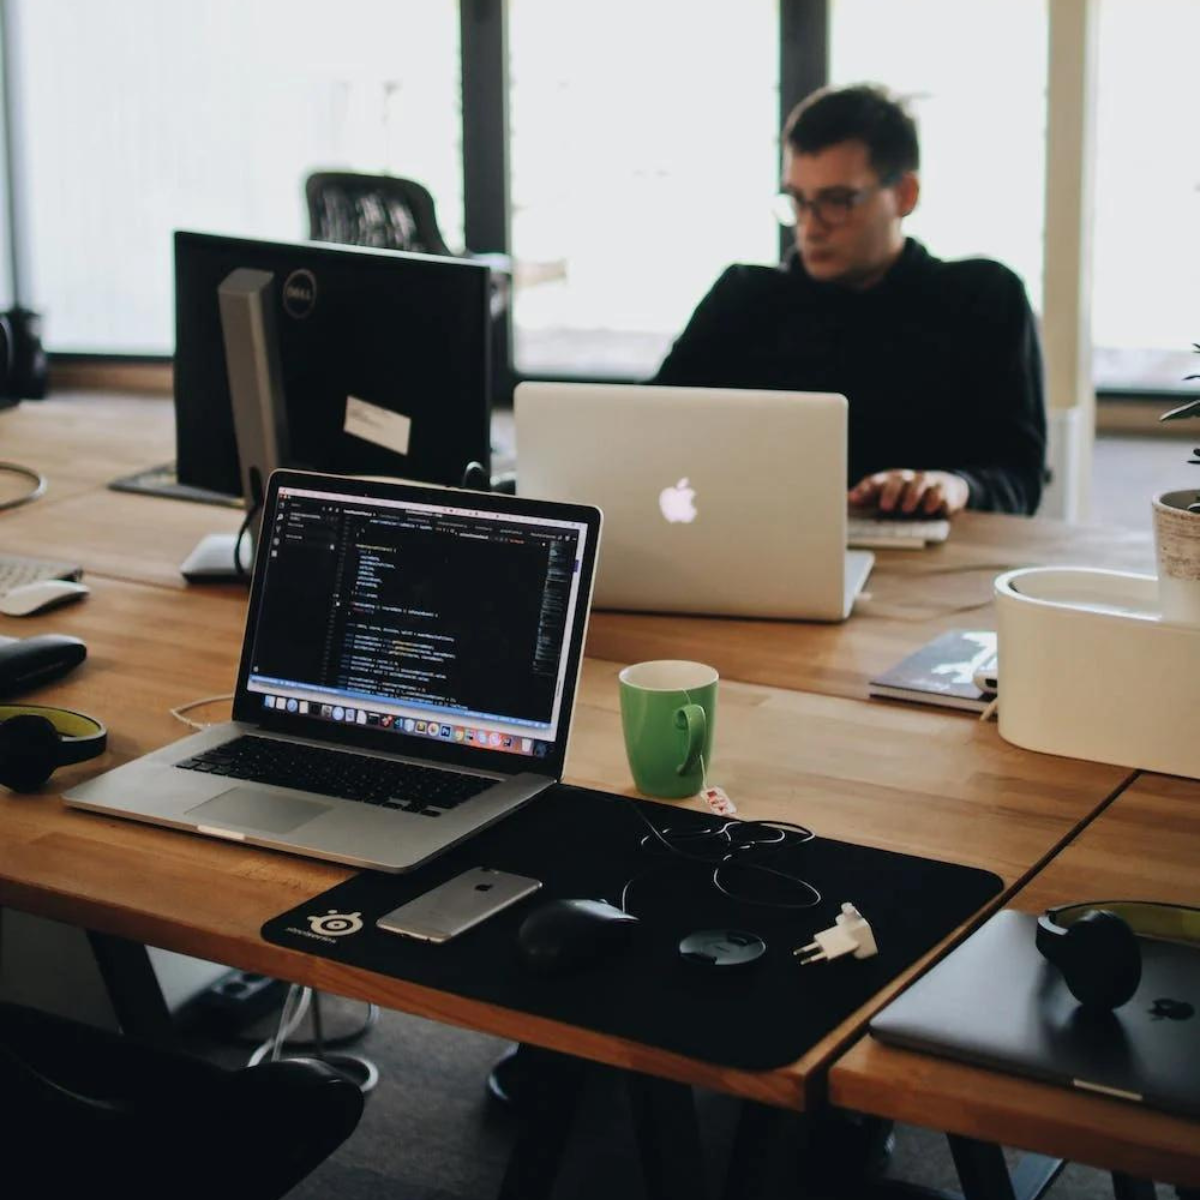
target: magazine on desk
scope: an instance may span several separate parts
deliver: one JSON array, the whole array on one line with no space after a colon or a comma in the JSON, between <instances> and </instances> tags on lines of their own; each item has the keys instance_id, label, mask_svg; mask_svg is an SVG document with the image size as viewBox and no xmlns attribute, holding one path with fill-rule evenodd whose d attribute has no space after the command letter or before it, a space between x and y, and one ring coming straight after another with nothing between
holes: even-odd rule
<instances>
[{"instance_id":1,"label":"magazine on desk","mask_svg":"<svg viewBox=\"0 0 1200 1200\"><path fill-rule=\"evenodd\" d=\"M989 631L950 631L938 637L882 674L869 681L868 696L895 699L982 712L992 700L992 693L981 690L974 682L975 672L996 655L996 633Z\"/></svg>"}]
</instances>

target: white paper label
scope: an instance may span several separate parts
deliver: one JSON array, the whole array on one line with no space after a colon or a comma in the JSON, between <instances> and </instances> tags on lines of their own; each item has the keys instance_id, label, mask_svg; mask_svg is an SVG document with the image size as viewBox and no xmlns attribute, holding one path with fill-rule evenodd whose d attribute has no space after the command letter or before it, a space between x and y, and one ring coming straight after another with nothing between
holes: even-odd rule
<instances>
[{"instance_id":1,"label":"white paper label","mask_svg":"<svg viewBox=\"0 0 1200 1200\"><path fill-rule=\"evenodd\" d=\"M353 396L348 396L344 428L345 432L402 455L407 455L412 422L410 418Z\"/></svg>"}]
</instances>

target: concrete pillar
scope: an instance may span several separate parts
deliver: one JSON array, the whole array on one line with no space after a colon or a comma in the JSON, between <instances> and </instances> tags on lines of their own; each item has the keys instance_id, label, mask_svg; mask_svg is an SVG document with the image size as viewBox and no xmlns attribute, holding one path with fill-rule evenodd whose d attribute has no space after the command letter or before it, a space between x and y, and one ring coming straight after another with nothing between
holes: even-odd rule
<instances>
[{"instance_id":1,"label":"concrete pillar","mask_svg":"<svg viewBox=\"0 0 1200 1200\"><path fill-rule=\"evenodd\" d=\"M1091 471L1095 424L1095 399L1092 366L1091 312L1096 94L1099 0L1049 0L1049 42L1044 246L1043 327L1050 436L1049 463L1054 476L1041 508L1043 514L1072 520L1086 519L1090 505Z\"/></svg>"}]
</instances>

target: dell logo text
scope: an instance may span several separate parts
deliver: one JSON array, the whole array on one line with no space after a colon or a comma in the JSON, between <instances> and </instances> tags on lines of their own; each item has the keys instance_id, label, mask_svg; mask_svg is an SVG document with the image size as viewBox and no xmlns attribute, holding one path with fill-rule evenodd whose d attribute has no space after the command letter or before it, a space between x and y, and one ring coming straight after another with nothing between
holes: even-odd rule
<instances>
[{"instance_id":1,"label":"dell logo text","mask_svg":"<svg viewBox=\"0 0 1200 1200\"><path fill-rule=\"evenodd\" d=\"M297 320L308 317L315 308L317 299L317 285L313 273L306 269L298 269L290 274L285 281L282 290L282 304L286 313Z\"/></svg>"}]
</instances>

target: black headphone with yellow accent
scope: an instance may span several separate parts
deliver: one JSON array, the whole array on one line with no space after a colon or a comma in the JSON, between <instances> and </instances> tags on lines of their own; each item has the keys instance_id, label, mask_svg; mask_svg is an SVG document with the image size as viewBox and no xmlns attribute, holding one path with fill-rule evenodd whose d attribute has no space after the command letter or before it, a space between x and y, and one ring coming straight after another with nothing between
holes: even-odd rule
<instances>
[{"instance_id":1,"label":"black headphone with yellow accent","mask_svg":"<svg viewBox=\"0 0 1200 1200\"><path fill-rule=\"evenodd\" d=\"M1200 946L1200 908L1142 901L1094 901L1063 906L1047 910L1038 920L1036 943L1041 954L1058 968L1070 992L1085 1007L1106 1010L1115 1009L1133 998L1141 979L1141 956L1138 935Z\"/></svg>"},{"instance_id":2,"label":"black headphone with yellow accent","mask_svg":"<svg viewBox=\"0 0 1200 1200\"><path fill-rule=\"evenodd\" d=\"M33 791L39 788L58 767L88 760L104 752L107 742L107 731L103 724L90 716L71 710L46 705L0 705L0 784L19 792Z\"/></svg>"}]
</instances>

